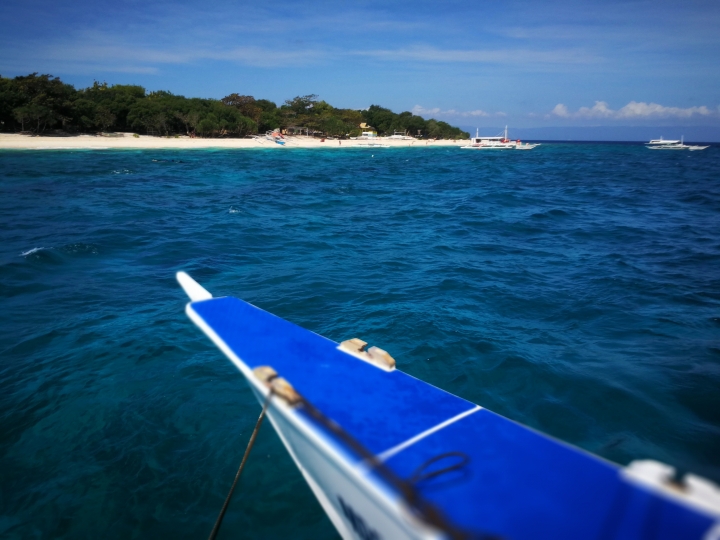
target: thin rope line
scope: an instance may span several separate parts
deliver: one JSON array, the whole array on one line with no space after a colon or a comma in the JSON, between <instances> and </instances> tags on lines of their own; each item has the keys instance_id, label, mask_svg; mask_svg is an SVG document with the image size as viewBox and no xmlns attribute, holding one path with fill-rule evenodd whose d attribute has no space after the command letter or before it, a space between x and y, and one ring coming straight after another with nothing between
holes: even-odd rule
<instances>
[{"instance_id":1,"label":"thin rope line","mask_svg":"<svg viewBox=\"0 0 720 540\"><path fill-rule=\"evenodd\" d=\"M233 493L241 475L247 460L254 444L261 425L263 421L273 393L271 389L265 401L262 410L252 434L237 472L233 483L223 505L219 515L211 532L208 540L215 540L227 509Z\"/></svg>"}]
</instances>

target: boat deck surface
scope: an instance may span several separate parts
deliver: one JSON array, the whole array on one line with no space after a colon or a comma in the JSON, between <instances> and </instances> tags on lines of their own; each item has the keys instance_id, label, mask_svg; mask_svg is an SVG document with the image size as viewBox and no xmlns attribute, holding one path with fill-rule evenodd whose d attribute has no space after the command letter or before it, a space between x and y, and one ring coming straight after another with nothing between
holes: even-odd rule
<instances>
[{"instance_id":1,"label":"boat deck surface","mask_svg":"<svg viewBox=\"0 0 720 540\"><path fill-rule=\"evenodd\" d=\"M543 538L652 539L701 538L714 522L711 518L624 480L617 466L541 434L397 370L387 372L338 349L338 344L233 297L225 297L191 303L189 307L247 367L271 366L306 399L371 452L385 460L386 465L400 477L407 479L428 460L448 452L462 452L469 462L460 469L418 483L415 488L459 528L509 538ZM317 423L316 428L339 447L344 443ZM358 462L362 459L348 449L344 458Z\"/></svg>"}]
</instances>

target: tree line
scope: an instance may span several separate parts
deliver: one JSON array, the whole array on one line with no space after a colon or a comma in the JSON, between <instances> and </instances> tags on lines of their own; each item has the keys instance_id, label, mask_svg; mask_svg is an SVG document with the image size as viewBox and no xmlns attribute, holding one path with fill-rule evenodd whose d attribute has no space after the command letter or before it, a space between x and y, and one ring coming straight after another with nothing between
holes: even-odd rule
<instances>
[{"instance_id":1,"label":"tree line","mask_svg":"<svg viewBox=\"0 0 720 540\"><path fill-rule=\"evenodd\" d=\"M45 134L58 130L69 133L132 132L161 136L181 134L203 137L241 137L274 129L302 128L308 132L330 136L359 136L361 122L374 127L380 136L398 131L431 138L468 138L469 134L442 121L424 119L409 112L396 113L377 105L361 110L335 108L315 95L300 96L287 100L280 106L269 100L234 93L221 99L186 98L167 91L150 91L138 85L112 85L96 82L90 87L79 90L51 75L35 73L13 78L0 77L0 131Z\"/></svg>"}]
</instances>

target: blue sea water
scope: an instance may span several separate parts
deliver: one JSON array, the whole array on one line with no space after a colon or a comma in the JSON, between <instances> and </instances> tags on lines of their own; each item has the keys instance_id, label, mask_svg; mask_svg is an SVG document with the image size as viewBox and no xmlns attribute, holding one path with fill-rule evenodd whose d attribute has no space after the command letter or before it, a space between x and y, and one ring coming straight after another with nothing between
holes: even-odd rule
<instances>
[{"instance_id":1,"label":"blue sea water","mask_svg":"<svg viewBox=\"0 0 720 540\"><path fill-rule=\"evenodd\" d=\"M691 153L650 151L637 144L546 144L530 152L487 153L438 148L310 150L84 151L0 151L0 535L4 538L203 538L209 533L229 487L260 409L239 373L184 316L185 298L173 276L185 269L216 295L234 295L337 341L358 336L391 352L402 370L502 414L622 464L649 457L720 480L720 148ZM225 519L220 538L333 538L337 535L268 424L263 429Z\"/></svg>"}]
</instances>

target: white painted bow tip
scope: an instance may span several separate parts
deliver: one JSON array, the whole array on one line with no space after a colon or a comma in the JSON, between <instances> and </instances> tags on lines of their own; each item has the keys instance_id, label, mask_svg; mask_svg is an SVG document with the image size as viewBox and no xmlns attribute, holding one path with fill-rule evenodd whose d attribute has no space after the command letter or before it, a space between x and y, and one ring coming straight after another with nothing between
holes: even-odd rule
<instances>
[{"instance_id":1,"label":"white painted bow tip","mask_svg":"<svg viewBox=\"0 0 720 540\"><path fill-rule=\"evenodd\" d=\"M185 272L179 271L176 275L176 279L191 301L194 302L211 299L213 298L211 293L204 288Z\"/></svg>"}]
</instances>

